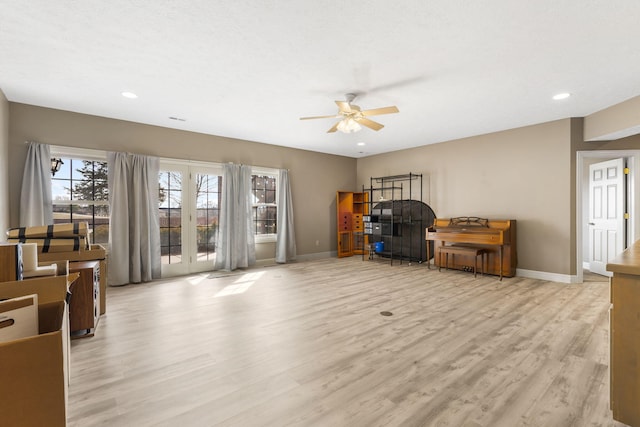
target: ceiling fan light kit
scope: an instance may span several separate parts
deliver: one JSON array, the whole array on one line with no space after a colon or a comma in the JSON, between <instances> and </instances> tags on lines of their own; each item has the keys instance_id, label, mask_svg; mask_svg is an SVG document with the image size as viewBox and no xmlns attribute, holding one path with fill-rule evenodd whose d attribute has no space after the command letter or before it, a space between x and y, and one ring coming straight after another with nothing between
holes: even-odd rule
<instances>
[{"instance_id":1,"label":"ceiling fan light kit","mask_svg":"<svg viewBox=\"0 0 640 427\"><path fill-rule=\"evenodd\" d=\"M361 130L361 127L353 118L349 117L340 121L337 125L337 130L338 130L344 133L352 133Z\"/></svg>"},{"instance_id":2,"label":"ceiling fan light kit","mask_svg":"<svg viewBox=\"0 0 640 427\"><path fill-rule=\"evenodd\" d=\"M346 101L335 101L339 109L337 115L323 116L303 117L299 120L319 119L324 118L337 118L342 119L333 126L326 132L332 133L338 130L345 133L351 133L359 131L364 126L377 131L385 126L366 117L370 116L396 113L400 112L396 106L392 106L367 110L361 110L359 106L350 103L355 99L356 95L352 93L345 94Z\"/></svg>"}]
</instances>

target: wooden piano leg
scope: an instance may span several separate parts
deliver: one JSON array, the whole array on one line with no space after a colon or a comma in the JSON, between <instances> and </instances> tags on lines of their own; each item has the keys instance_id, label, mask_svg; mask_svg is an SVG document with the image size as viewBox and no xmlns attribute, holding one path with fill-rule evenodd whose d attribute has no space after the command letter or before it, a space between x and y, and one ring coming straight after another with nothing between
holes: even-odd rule
<instances>
[{"instance_id":1,"label":"wooden piano leg","mask_svg":"<svg viewBox=\"0 0 640 427\"><path fill-rule=\"evenodd\" d=\"M486 259L487 257L486 250L483 250L482 255L482 261L481 259L482 265L482 275L484 276L487 267L487 263Z\"/></svg>"},{"instance_id":2,"label":"wooden piano leg","mask_svg":"<svg viewBox=\"0 0 640 427\"><path fill-rule=\"evenodd\" d=\"M430 243L428 239L426 242L426 250L427 264L427 268L430 269Z\"/></svg>"},{"instance_id":3,"label":"wooden piano leg","mask_svg":"<svg viewBox=\"0 0 640 427\"><path fill-rule=\"evenodd\" d=\"M478 277L477 276L477 257L478 259L477 253L474 257L474 278Z\"/></svg>"},{"instance_id":4,"label":"wooden piano leg","mask_svg":"<svg viewBox=\"0 0 640 427\"><path fill-rule=\"evenodd\" d=\"M500 252L499 250L500 256L500 281L502 281L503 273L503 247L504 246L500 245Z\"/></svg>"}]
</instances>

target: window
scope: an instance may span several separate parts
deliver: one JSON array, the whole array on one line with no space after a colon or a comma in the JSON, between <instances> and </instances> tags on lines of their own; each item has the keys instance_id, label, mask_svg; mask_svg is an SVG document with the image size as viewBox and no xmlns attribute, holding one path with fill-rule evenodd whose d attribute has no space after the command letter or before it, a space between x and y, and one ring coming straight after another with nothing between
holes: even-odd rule
<instances>
[{"instance_id":1,"label":"window","mask_svg":"<svg viewBox=\"0 0 640 427\"><path fill-rule=\"evenodd\" d=\"M222 173L220 165L213 163L187 162L163 159L159 176L159 201L161 253L163 269L167 266L178 268L186 263L188 270L180 271L181 275L201 268L197 263L208 267L215 256L222 183ZM54 223L63 223L87 221L92 232L90 238L91 243L108 244L109 232L109 201L106 155L103 151L51 145L51 156L62 160L61 169L52 176L52 190ZM251 186L253 204L252 209L252 227L257 243L275 241L277 228L277 170L268 168L253 168Z\"/></svg>"},{"instance_id":2,"label":"window","mask_svg":"<svg viewBox=\"0 0 640 427\"><path fill-rule=\"evenodd\" d=\"M61 158L62 164L59 171L52 176L53 223L88 222L91 232L90 237L90 243L107 244L109 236L109 217L107 171L107 162L94 159L76 158L68 155ZM52 150L52 156L57 157L56 153Z\"/></svg>"},{"instance_id":3,"label":"window","mask_svg":"<svg viewBox=\"0 0 640 427\"><path fill-rule=\"evenodd\" d=\"M269 171L254 170L255 174L252 175L252 181L253 217L253 229L258 241L274 240L277 230L277 207L276 184L277 176L275 172Z\"/></svg>"}]
</instances>

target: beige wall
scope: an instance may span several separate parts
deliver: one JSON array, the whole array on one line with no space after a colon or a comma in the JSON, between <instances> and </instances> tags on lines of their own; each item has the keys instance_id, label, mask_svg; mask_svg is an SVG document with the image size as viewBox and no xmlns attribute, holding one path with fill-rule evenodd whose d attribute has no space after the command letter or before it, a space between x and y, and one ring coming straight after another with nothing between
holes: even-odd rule
<instances>
[{"instance_id":1,"label":"beige wall","mask_svg":"<svg viewBox=\"0 0 640 427\"><path fill-rule=\"evenodd\" d=\"M599 140L611 140L626 137L640 133L640 96L638 96L594 113L586 117L584 123L584 133L586 141Z\"/></svg>"},{"instance_id":2,"label":"beige wall","mask_svg":"<svg viewBox=\"0 0 640 427\"><path fill-rule=\"evenodd\" d=\"M575 222L572 196L575 183L570 166L574 155L571 145L571 118L537 125L364 158L358 161L357 184L369 186L369 177L374 176L401 174L410 172L426 174L429 178L424 200L435 212L437 217L476 216L497 219L517 219L517 232L518 268L529 270L575 276Z\"/></svg>"},{"instance_id":3,"label":"beige wall","mask_svg":"<svg viewBox=\"0 0 640 427\"><path fill-rule=\"evenodd\" d=\"M219 162L230 162L276 168L288 168L290 172L298 254L305 255L336 251L336 236L335 193L338 189L351 190L356 188L356 159L195 133L21 104L9 102L9 174L14 177L21 177L10 182L10 223L16 226L19 216L18 208L22 173L27 149L24 141L34 141L55 145L97 149L109 151L123 151L179 159ZM275 244L258 244L257 259L269 259L275 256Z\"/></svg>"},{"instance_id":4,"label":"beige wall","mask_svg":"<svg viewBox=\"0 0 640 427\"><path fill-rule=\"evenodd\" d=\"M6 236L5 231L9 226L10 222L9 203L10 205L9 190L9 170L8 166L9 162L9 104L2 90L0 88L0 242L6 241Z\"/></svg>"},{"instance_id":5,"label":"beige wall","mask_svg":"<svg viewBox=\"0 0 640 427\"><path fill-rule=\"evenodd\" d=\"M370 177L402 174L410 172L424 174L423 201L431 206L438 217L474 215L491 218L516 219L518 223L518 269L570 275L576 275L576 209L575 205L576 171L576 150L640 150L640 135L612 141L583 142L583 119L568 119L358 159L354 159L200 134L8 102L3 96L0 100L0 149L4 154L0 160L10 164L0 169L0 201L8 199L10 214L0 208L0 226L17 225L20 187L26 147L24 141L32 140L48 144L115 151L126 151L171 158L240 163L269 167L291 169L298 251L302 255L336 251L335 190L359 190L370 185ZM259 259L274 258L274 244L261 244L257 249ZM421 197L414 186L413 199Z\"/></svg>"}]
</instances>

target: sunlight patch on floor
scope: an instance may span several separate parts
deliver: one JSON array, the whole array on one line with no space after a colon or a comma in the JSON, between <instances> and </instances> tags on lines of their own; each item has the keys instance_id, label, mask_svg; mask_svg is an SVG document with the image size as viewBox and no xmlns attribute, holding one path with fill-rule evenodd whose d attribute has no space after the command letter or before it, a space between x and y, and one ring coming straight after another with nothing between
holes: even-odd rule
<instances>
[{"instance_id":1,"label":"sunlight patch on floor","mask_svg":"<svg viewBox=\"0 0 640 427\"><path fill-rule=\"evenodd\" d=\"M186 280L190 285L195 286L199 285L203 280L207 279L207 277L203 275L199 275L197 276L192 276L187 278Z\"/></svg>"},{"instance_id":2,"label":"sunlight patch on floor","mask_svg":"<svg viewBox=\"0 0 640 427\"><path fill-rule=\"evenodd\" d=\"M225 296L241 294L247 291L264 273L263 271L257 272L247 273L243 275L239 278L232 284L225 287L217 293L214 297L221 297Z\"/></svg>"}]
</instances>

